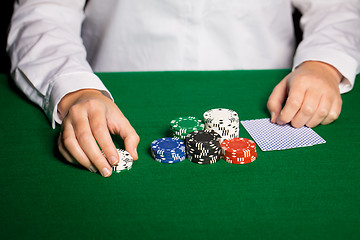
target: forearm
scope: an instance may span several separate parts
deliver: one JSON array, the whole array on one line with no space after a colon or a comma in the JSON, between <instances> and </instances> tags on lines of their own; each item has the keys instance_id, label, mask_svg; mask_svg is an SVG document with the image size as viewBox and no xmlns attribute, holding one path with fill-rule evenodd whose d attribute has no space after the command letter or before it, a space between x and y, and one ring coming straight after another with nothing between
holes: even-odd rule
<instances>
[{"instance_id":1,"label":"forearm","mask_svg":"<svg viewBox=\"0 0 360 240\"><path fill-rule=\"evenodd\" d=\"M85 88L94 88L108 92L97 76L94 75L86 59L86 51L82 43L80 34L82 21L84 17L83 8L85 1L72 1L68 0L58 1L53 0L43 1L39 0L25 1L16 2L10 29L7 48L12 62L11 73L16 83L23 92L34 102L44 109L45 113L54 124L54 120L61 121L57 116L57 105L61 98L70 92Z\"/></svg>"},{"instance_id":2,"label":"forearm","mask_svg":"<svg viewBox=\"0 0 360 240\"><path fill-rule=\"evenodd\" d=\"M356 74L360 72L360 40L360 33L358 30L360 19L360 1L356 0L340 1L341 0L317 1L298 1L294 0L294 5L301 11L303 15L301 19L301 26L303 30L303 40L298 47L294 59L294 68L306 61L318 61L326 63L337 69L344 77L339 85L341 93L343 93L351 90L353 86Z\"/></svg>"}]
</instances>

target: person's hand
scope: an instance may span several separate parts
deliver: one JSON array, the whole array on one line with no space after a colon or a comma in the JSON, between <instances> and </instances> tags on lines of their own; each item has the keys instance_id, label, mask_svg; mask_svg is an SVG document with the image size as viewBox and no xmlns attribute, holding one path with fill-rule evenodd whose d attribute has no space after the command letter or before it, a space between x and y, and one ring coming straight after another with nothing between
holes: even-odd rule
<instances>
[{"instance_id":1,"label":"person's hand","mask_svg":"<svg viewBox=\"0 0 360 240\"><path fill-rule=\"evenodd\" d=\"M108 98L98 91L90 89L87 89L67 94L58 105L58 111L59 115L63 120L60 135L58 141L58 147L60 152L66 160L74 164L78 163L93 172L100 171L102 176L107 177L112 174L112 170L111 165L116 165L119 161L119 157L117 151L110 134L118 134L124 140L125 148L132 156L136 161L138 158L136 149L139 142L139 137L127 119L113 101ZM106 159L102 154L101 150L106 154Z\"/></svg>"},{"instance_id":2,"label":"person's hand","mask_svg":"<svg viewBox=\"0 0 360 240\"><path fill-rule=\"evenodd\" d=\"M321 124L328 124L337 119L341 111L342 101L339 89L339 84L342 78L341 73L333 67L323 62L312 61L308 61L303 63L297 68L289 74L275 87L268 100L267 105L269 111L271 115L271 122L281 125L291 122L291 125L296 128L307 126L311 128ZM284 101L285 103L283 108Z\"/></svg>"}]
</instances>

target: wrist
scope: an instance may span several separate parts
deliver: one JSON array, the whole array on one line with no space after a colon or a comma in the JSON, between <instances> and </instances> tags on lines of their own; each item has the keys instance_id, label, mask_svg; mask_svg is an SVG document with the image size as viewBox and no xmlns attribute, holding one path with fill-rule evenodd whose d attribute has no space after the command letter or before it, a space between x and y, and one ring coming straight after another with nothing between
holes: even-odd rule
<instances>
[{"instance_id":1,"label":"wrist","mask_svg":"<svg viewBox=\"0 0 360 240\"><path fill-rule=\"evenodd\" d=\"M101 92L95 89L82 89L77 91L71 92L67 94L62 98L58 104L57 109L60 119L63 119L66 115L72 105L76 102L82 97L89 94L94 95L103 95Z\"/></svg>"},{"instance_id":2,"label":"wrist","mask_svg":"<svg viewBox=\"0 0 360 240\"><path fill-rule=\"evenodd\" d=\"M299 67L324 72L331 75L337 82L338 83L340 83L342 81L343 77L343 75L333 66L327 63L319 61L306 61L299 65Z\"/></svg>"}]
</instances>

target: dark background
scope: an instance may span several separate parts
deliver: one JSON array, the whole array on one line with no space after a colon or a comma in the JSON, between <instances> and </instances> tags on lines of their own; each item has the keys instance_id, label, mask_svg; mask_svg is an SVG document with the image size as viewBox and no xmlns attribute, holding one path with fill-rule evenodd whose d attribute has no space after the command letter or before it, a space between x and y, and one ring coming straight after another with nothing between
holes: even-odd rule
<instances>
[{"instance_id":1,"label":"dark background","mask_svg":"<svg viewBox=\"0 0 360 240\"><path fill-rule=\"evenodd\" d=\"M8 28L10 21L13 9L13 4L14 0L6 0L1 3L0 14L1 21L0 22L0 52L0 73L9 73L10 69L10 64L9 59L6 52L6 42L8 30Z\"/></svg>"},{"instance_id":2,"label":"dark background","mask_svg":"<svg viewBox=\"0 0 360 240\"><path fill-rule=\"evenodd\" d=\"M0 25L1 23L0 30L0 64L0 73L9 73L10 69L10 63L9 58L6 52L6 42L8 30L8 28L10 21L13 9L13 6L14 0L4 0L6 1L2 2L2 6L0 9L0 19L1 17ZM295 11L294 15L295 33L296 31L297 41L298 42L301 40L302 34L299 28L299 26L298 22L300 18L301 14L297 11Z\"/></svg>"}]
</instances>

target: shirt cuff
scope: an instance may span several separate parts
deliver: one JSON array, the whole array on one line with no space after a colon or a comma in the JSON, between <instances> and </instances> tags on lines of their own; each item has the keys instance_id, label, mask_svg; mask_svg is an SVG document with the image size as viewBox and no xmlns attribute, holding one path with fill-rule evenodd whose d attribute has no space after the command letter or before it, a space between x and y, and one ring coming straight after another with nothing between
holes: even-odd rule
<instances>
[{"instance_id":1,"label":"shirt cuff","mask_svg":"<svg viewBox=\"0 0 360 240\"><path fill-rule=\"evenodd\" d=\"M318 61L326 63L334 67L342 74L344 78L342 80L339 85L340 93L345 93L350 91L353 87L356 75L359 70L359 66L356 60L348 55L338 51L324 50L315 50L311 50L301 51L297 51L294 58L293 69L297 67L302 63L306 61Z\"/></svg>"},{"instance_id":2,"label":"shirt cuff","mask_svg":"<svg viewBox=\"0 0 360 240\"><path fill-rule=\"evenodd\" d=\"M57 111L57 106L60 101L66 94L77 91L83 89L95 89L101 91L104 95L113 100L113 99L110 93L98 77L94 73L88 72L78 72L76 73L66 74L55 78L52 82L46 94L43 108L47 116L50 120L52 124L52 128L55 128L56 123L61 124L62 122Z\"/></svg>"}]
</instances>

